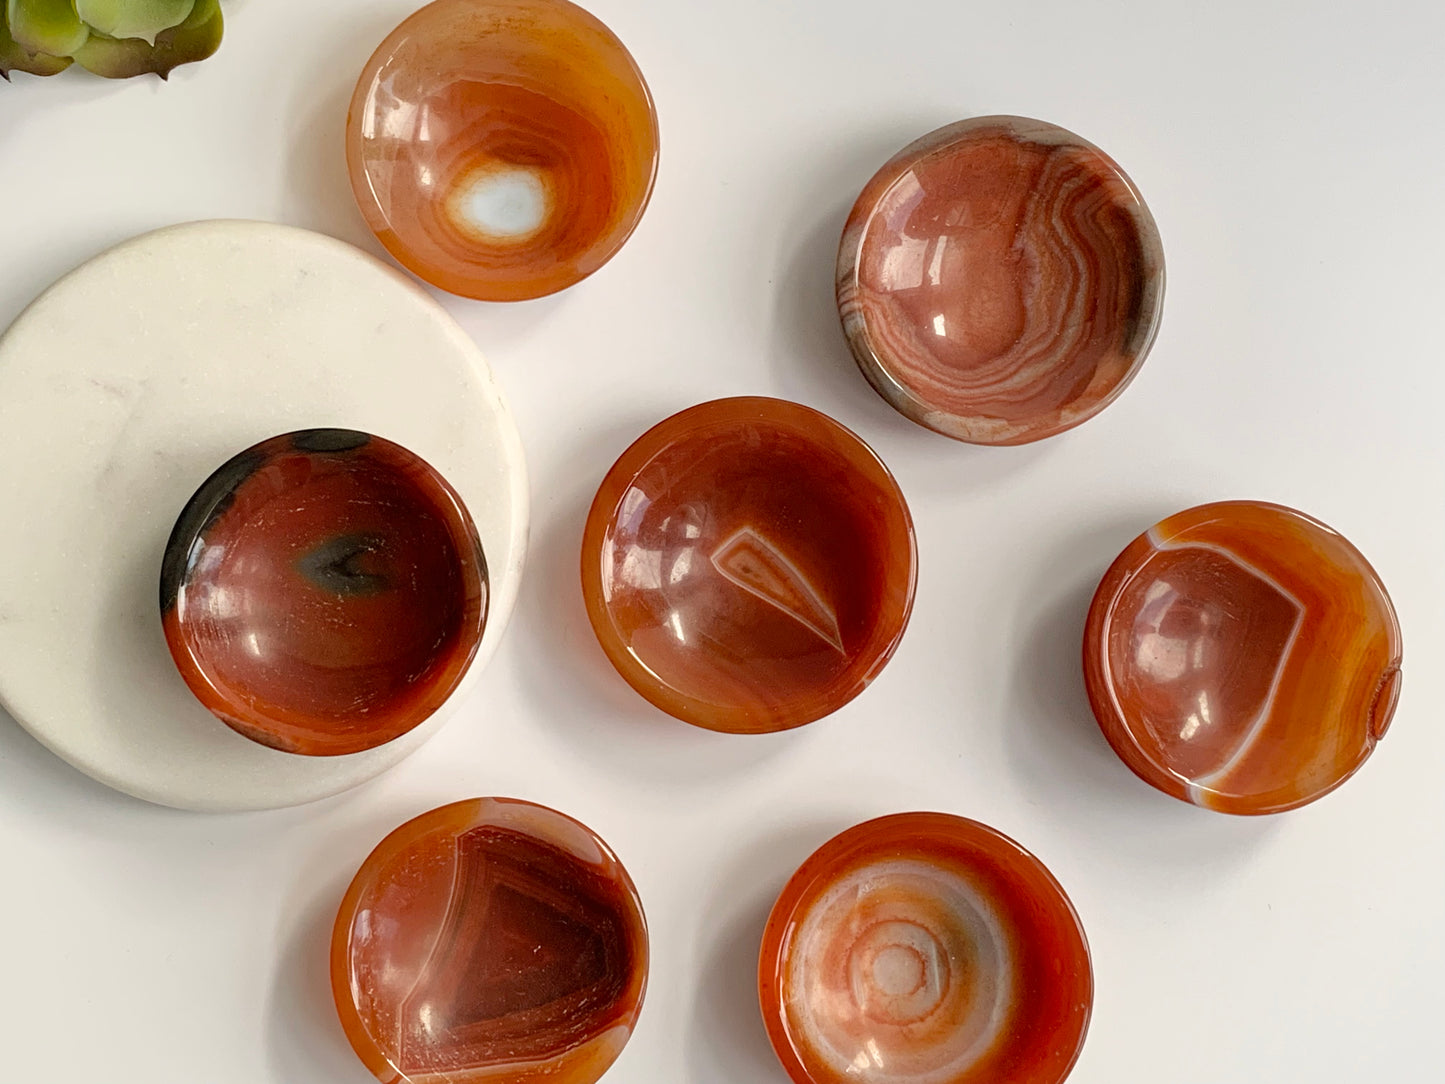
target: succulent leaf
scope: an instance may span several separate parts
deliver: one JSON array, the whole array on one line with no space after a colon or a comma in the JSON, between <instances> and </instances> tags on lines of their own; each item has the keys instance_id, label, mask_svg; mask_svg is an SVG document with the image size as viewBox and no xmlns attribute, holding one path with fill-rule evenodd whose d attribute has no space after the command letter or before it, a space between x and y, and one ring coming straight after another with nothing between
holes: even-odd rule
<instances>
[{"instance_id":1,"label":"succulent leaf","mask_svg":"<svg viewBox=\"0 0 1445 1084\"><path fill-rule=\"evenodd\" d=\"M67 57L83 45L89 35L87 27L78 16L72 0L7 0L5 7L10 34L14 42L31 54L44 54L54 57Z\"/></svg>"},{"instance_id":2,"label":"succulent leaf","mask_svg":"<svg viewBox=\"0 0 1445 1084\"><path fill-rule=\"evenodd\" d=\"M73 0L73 12L92 30L110 38L121 39L139 38L149 45L154 45L159 34L179 26L191 16L198 0ZM66 6L71 6L70 0L65 0Z\"/></svg>"},{"instance_id":3,"label":"succulent leaf","mask_svg":"<svg viewBox=\"0 0 1445 1084\"><path fill-rule=\"evenodd\" d=\"M194 0L194 6L189 16L180 24L179 29L192 29L201 25L213 18L219 18L220 4L219 0Z\"/></svg>"},{"instance_id":4,"label":"succulent leaf","mask_svg":"<svg viewBox=\"0 0 1445 1084\"><path fill-rule=\"evenodd\" d=\"M165 80L177 66L203 60L215 53L221 43L223 32L223 18L219 0L194 0L194 9L177 25L156 34L153 46L140 38L119 39L94 33L74 55L75 61L92 73L108 78L121 79L152 72Z\"/></svg>"},{"instance_id":5,"label":"succulent leaf","mask_svg":"<svg viewBox=\"0 0 1445 1084\"><path fill-rule=\"evenodd\" d=\"M4 9L0 7L0 77L8 81L12 71L20 71L39 76L54 75L72 64L70 57L56 57L44 54L32 54L16 42L9 31Z\"/></svg>"}]
</instances>

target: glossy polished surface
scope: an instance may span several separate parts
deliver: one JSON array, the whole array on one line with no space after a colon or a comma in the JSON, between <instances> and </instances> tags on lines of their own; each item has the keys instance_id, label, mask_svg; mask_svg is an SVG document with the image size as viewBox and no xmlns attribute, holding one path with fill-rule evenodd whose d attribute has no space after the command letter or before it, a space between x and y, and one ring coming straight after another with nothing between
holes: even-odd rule
<instances>
[{"instance_id":1,"label":"glossy polished surface","mask_svg":"<svg viewBox=\"0 0 1445 1084\"><path fill-rule=\"evenodd\" d=\"M610 469L589 512L582 548L582 583L592 625L611 662L634 689L664 711L695 725L730 732L770 732L806 724L841 707L864 689L892 656L908 621L916 578L916 554L911 517L897 483L869 448L847 429L812 409L780 400L749 397L709 402L674 415L639 438Z\"/></svg>"},{"instance_id":2,"label":"glossy polished surface","mask_svg":"<svg viewBox=\"0 0 1445 1084\"><path fill-rule=\"evenodd\" d=\"M211 712L246 737L279 750L310 755L345 755L382 745L422 723L457 687L476 653L486 619L489 579L476 529L456 493L429 465L399 445L350 430L316 429L271 438L231 459L204 483L182 511L166 548L161 581L161 612L169 649L188 686Z\"/></svg>"},{"instance_id":3,"label":"glossy polished surface","mask_svg":"<svg viewBox=\"0 0 1445 1084\"><path fill-rule=\"evenodd\" d=\"M1091 1012L1093 989L1089 952L1082 928L1064 892L1044 866L1010 839L977 822L941 813L909 813L885 817L853 827L825 844L799 868L778 899L764 932L759 969L760 1004L772 1045L795 1084L1057 1084L1067 1077L1081 1050Z\"/></svg>"},{"instance_id":4,"label":"glossy polished surface","mask_svg":"<svg viewBox=\"0 0 1445 1084\"><path fill-rule=\"evenodd\" d=\"M1379 578L1357 549L1332 529L1301 513L1277 505L1240 501L1201 506L1163 520L1128 546L1103 578L1090 610L1084 644L1085 678L1094 713L1115 751L1143 780L1180 799L1230 814L1266 814L1297 807L1328 793L1360 768L1388 727L1399 696L1402 640L1393 606Z\"/></svg>"},{"instance_id":5,"label":"glossy polished surface","mask_svg":"<svg viewBox=\"0 0 1445 1084\"><path fill-rule=\"evenodd\" d=\"M451 804L420 816L394 831L367 858L347 892L335 925L330 955L333 993L346 1035L365 1065L385 1084L590 1084L604 1073L625 1046L640 1011L649 969L645 919L635 888L616 856L585 826L548 808L509 799L480 799Z\"/></svg>"},{"instance_id":6,"label":"glossy polished surface","mask_svg":"<svg viewBox=\"0 0 1445 1084\"><path fill-rule=\"evenodd\" d=\"M1052 436L1087 420L1115 399L1141 367L1157 332L1164 294L1164 259L1153 217L1127 175L1098 148L1058 126L1018 117L983 117L955 123L923 137L889 161L864 188L847 223L839 254L837 292L844 328L856 361L880 395L912 420L960 440L982 444L1021 444Z\"/></svg>"},{"instance_id":7,"label":"glossy polished surface","mask_svg":"<svg viewBox=\"0 0 1445 1084\"><path fill-rule=\"evenodd\" d=\"M565 0L436 0L407 19L379 47L360 76L348 119L347 154L353 191L369 225L393 256L418 276L450 292L477 299L506 301L540 297L574 284L608 262L635 229L649 200L657 167L658 131L651 95L632 56L610 30L589 13Z\"/></svg>"}]
</instances>

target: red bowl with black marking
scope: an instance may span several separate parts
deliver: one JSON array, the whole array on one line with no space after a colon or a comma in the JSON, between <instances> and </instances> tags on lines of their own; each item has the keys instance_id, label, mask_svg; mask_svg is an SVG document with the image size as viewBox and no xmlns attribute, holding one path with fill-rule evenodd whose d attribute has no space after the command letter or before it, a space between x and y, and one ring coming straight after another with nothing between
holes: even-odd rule
<instances>
[{"instance_id":1,"label":"red bowl with black marking","mask_svg":"<svg viewBox=\"0 0 1445 1084\"><path fill-rule=\"evenodd\" d=\"M273 437L233 457L205 481L185 506L167 543L161 572L160 604L166 641L183 679L205 707L239 734L275 749L314 756L349 755L384 744L422 724L454 693L475 656L485 625L490 581L476 528L460 497L437 471L407 448L365 433L338 429L312 429Z\"/></svg>"}]
</instances>

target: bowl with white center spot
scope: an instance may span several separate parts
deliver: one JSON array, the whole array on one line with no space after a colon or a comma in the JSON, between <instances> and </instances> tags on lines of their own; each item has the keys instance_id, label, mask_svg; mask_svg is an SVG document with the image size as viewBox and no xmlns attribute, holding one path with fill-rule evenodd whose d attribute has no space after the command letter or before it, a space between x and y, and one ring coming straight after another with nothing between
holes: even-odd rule
<instances>
[{"instance_id":1,"label":"bowl with white center spot","mask_svg":"<svg viewBox=\"0 0 1445 1084\"><path fill-rule=\"evenodd\" d=\"M352 189L367 223L390 253L417 276L451 293L482 300L515 301L548 295L577 283L611 259L635 230L650 198L658 160L658 125L651 93L633 57L609 27L567 0L437 0L411 15L380 45L361 74L351 102L346 143Z\"/></svg>"}]
</instances>

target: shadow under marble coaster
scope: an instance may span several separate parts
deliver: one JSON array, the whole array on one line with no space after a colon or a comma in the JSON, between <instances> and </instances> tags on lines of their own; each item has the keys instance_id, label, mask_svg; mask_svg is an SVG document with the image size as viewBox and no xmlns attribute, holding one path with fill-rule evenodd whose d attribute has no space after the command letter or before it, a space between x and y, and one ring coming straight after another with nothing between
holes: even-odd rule
<instances>
[{"instance_id":1,"label":"shadow under marble coaster","mask_svg":"<svg viewBox=\"0 0 1445 1084\"><path fill-rule=\"evenodd\" d=\"M357 249L321 235L268 223L224 221L186 224L139 237L93 259L42 294L0 339L0 455L13 467L0 474L0 504L7 522L0 534L0 701L40 742L95 779L148 801L197 810L245 810L298 804L340 792L379 774L425 742L472 687L499 641L516 598L526 542L528 500L521 442L488 366L474 343L433 299L404 276ZM179 512L202 481L238 450L281 432L314 427L349 428L384 434L423 457L451 482L471 513L488 559L492 590L488 623L474 663L454 695L427 722L385 746L345 757L297 757L258 745L224 726L193 697L170 660L156 608L156 585L167 537Z\"/></svg>"}]
</instances>

